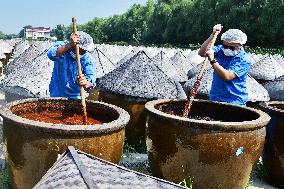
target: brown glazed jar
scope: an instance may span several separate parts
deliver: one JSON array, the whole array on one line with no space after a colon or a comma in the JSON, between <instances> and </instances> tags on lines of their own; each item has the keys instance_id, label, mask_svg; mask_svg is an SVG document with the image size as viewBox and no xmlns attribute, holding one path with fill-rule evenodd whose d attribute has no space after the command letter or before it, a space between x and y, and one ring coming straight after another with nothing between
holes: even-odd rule
<instances>
[{"instance_id":1,"label":"brown glazed jar","mask_svg":"<svg viewBox=\"0 0 284 189\"><path fill-rule=\"evenodd\" d=\"M86 101L88 116L96 119L101 120L102 124L90 125L73 125L46 123L23 118L18 115L25 113L37 113L48 111L74 112L81 113L81 100L77 99L55 98L37 99L33 99L26 99L12 102L2 107L0 114L3 118L3 129L4 143L6 147L7 155L6 159L11 180L14 188L29 189L33 187L56 161L59 154L61 154L66 150L68 146L73 146L85 152L114 163L118 163L122 154L125 132L125 128L130 118L128 113L124 110L116 106L105 103L93 101Z\"/></svg>"},{"instance_id":2,"label":"brown glazed jar","mask_svg":"<svg viewBox=\"0 0 284 189\"><path fill-rule=\"evenodd\" d=\"M250 108L232 105L225 103L212 102L203 100L194 100L190 114L190 119L181 117L186 100L156 100L148 102L145 106L147 113L147 120L146 124L147 132L147 147L152 174L157 177L178 183L184 179L190 177L193 182L193 188L203 189L216 188L224 189L233 188L241 189L245 187L249 180L251 172L256 164L263 149L265 137L265 126L269 122L270 118L267 114L261 111Z\"/></svg>"}]
</instances>

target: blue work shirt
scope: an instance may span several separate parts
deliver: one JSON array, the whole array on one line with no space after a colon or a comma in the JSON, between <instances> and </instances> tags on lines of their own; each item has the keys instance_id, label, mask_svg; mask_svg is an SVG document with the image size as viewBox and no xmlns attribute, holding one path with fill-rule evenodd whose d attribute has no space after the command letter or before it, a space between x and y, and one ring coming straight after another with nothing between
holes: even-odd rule
<instances>
[{"instance_id":1,"label":"blue work shirt","mask_svg":"<svg viewBox=\"0 0 284 189\"><path fill-rule=\"evenodd\" d=\"M243 48L240 51L236 56L226 56L222 50L223 46L221 45L213 47L213 49L215 52L215 59L224 69L232 71L236 76L235 78L229 81L223 80L217 73L213 72L213 78L212 85L209 97L209 100L214 101L226 102L237 105L246 105L248 98L247 84L246 83L247 79L247 75L249 71L250 67L250 63L248 60L246 53Z\"/></svg>"},{"instance_id":2,"label":"blue work shirt","mask_svg":"<svg viewBox=\"0 0 284 189\"><path fill-rule=\"evenodd\" d=\"M50 96L55 97L80 98L80 86L77 80L78 78L78 72L77 63L75 59L70 55L70 51L66 51L61 57L57 57L56 54L58 48L68 43L68 41L58 41L50 48L47 54L48 58L54 62L54 66L51 81L49 86ZM87 51L85 54L80 56L80 60L82 71L88 81L92 82L93 88L96 84L95 63L91 58L90 54Z\"/></svg>"}]
</instances>

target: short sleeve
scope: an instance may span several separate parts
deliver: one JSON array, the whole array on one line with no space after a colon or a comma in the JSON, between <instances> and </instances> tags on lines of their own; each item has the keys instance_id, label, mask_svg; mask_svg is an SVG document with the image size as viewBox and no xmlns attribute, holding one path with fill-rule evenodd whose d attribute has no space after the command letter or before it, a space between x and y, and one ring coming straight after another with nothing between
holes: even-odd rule
<instances>
[{"instance_id":1,"label":"short sleeve","mask_svg":"<svg viewBox=\"0 0 284 189\"><path fill-rule=\"evenodd\" d=\"M241 57L238 58L231 62L231 63L228 69L229 70L236 74L237 77L239 77L243 76L248 73L250 68L250 64L245 58Z\"/></svg>"},{"instance_id":2,"label":"short sleeve","mask_svg":"<svg viewBox=\"0 0 284 189\"><path fill-rule=\"evenodd\" d=\"M217 45L219 46L215 46L212 48L216 54L221 50L222 50L222 45Z\"/></svg>"},{"instance_id":3,"label":"short sleeve","mask_svg":"<svg viewBox=\"0 0 284 189\"><path fill-rule=\"evenodd\" d=\"M54 61L58 58L59 58L61 57L57 57L56 54L58 48L68 43L67 41L57 41L59 42L55 42L53 46L52 44L52 47L48 50L47 55L50 60Z\"/></svg>"}]
</instances>

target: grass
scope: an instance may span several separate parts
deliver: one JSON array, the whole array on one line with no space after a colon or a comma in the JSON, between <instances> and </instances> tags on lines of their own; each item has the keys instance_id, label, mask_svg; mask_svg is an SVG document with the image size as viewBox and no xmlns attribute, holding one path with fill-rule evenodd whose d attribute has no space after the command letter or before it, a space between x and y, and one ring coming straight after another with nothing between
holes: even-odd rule
<instances>
[{"instance_id":1,"label":"grass","mask_svg":"<svg viewBox=\"0 0 284 189\"><path fill-rule=\"evenodd\" d=\"M193 189L193 176L192 179L189 175L188 177L184 179L184 180L179 183L179 185L184 186L190 189Z\"/></svg>"},{"instance_id":2,"label":"grass","mask_svg":"<svg viewBox=\"0 0 284 189\"><path fill-rule=\"evenodd\" d=\"M255 169L256 173L256 174L259 178L267 183L271 183L271 179L267 170L263 164L261 163L263 162L258 162Z\"/></svg>"},{"instance_id":3,"label":"grass","mask_svg":"<svg viewBox=\"0 0 284 189\"><path fill-rule=\"evenodd\" d=\"M251 181L249 181L245 187L244 189L250 189L254 186L252 186L253 182Z\"/></svg>"},{"instance_id":4,"label":"grass","mask_svg":"<svg viewBox=\"0 0 284 189\"><path fill-rule=\"evenodd\" d=\"M12 189L10 182L10 180L8 176L7 169L3 169L5 170L0 170L0 189Z\"/></svg>"},{"instance_id":5,"label":"grass","mask_svg":"<svg viewBox=\"0 0 284 189\"><path fill-rule=\"evenodd\" d=\"M179 183L179 185L184 186L190 189L193 189L193 181L194 183L193 178L191 178L190 176L184 179L184 180ZM244 189L249 189L253 187L252 185L252 181L249 181Z\"/></svg>"},{"instance_id":6,"label":"grass","mask_svg":"<svg viewBox=\"0 0 284 189\"><path fill-rule=\"evenodd\" d=\"M246 52L248 52L256 54L270 54L275 55L273 54L278 54L282 56L284 56L284 51L283 47L277 48L271 48L255 47L250 47L246 46L245 48Z\"/></svg>"},{"instance_id":7,"label":"grass","mask_svg":"<svg viewBox=\"0 0 284 189\"><path fill-rule=\"evenodd\" d=\"M141 153L146 154L147 152L147 150L146 143L141 140L136 144L135 145L131 144L130 144L126 141L125 140L123 151L123 153L127 154L128 153Z\"/></svg>"}]
</instances>

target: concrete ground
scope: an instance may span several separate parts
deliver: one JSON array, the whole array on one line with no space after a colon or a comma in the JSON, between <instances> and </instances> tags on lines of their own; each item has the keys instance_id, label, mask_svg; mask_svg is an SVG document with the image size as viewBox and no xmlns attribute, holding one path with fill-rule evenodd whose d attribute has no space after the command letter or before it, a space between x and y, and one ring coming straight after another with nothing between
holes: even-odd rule
<instances>
[{"instance_id":1,"label":"concrete ground","mask_svg":"<svg viewBox=\"0 0 284 189\"><path fill-rule=\"evenodd\" d=\"M270 185L269 185L263 181L258 178L259 177L253 176L252 178L252 182L251 186L247 189L278 189L274 187Z\"/></svg>"},{"instance_id":2,"label":"concrete ground","mask_svg":"<svg viewBox=\"0 0 284 189\"><path fill-rule=\"evenodd\" d=\"M141 172L147 174L151 174L147 171L149 171L148 166L148 159L147 154L140 154L134 153L130 153L128 154L124 154L120 163L120 165L124 166L130 169ZM278 189L268 184L261 180L254 174L253 175L251 179L251 182L248 188L246 189Z\"/></svg>"}]
</instances>

